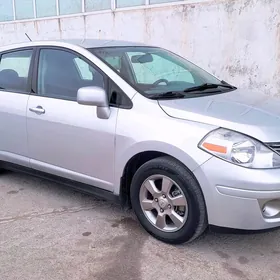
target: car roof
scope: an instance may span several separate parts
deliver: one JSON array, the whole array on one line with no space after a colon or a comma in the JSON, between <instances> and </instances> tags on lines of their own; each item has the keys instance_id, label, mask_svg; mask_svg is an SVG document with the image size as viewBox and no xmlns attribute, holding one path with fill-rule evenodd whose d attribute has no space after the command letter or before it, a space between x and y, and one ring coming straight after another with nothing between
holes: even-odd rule
<instances>
[{"instance_id":1,"label":"car roof","mask_svg":"<svg viewBox=\"0 0 280 280\"><path fill-rule=\"evenodd\" d=\"M141 43L127 41L115 40L111 40L93 39L70 39L66 40L59 40L57 41L73 44L86 48L90 48L109 47L130 46L146 46L145 44Z\"/></svg>"},{"instance_id":2,"label":"car roof","mask_svg":"<svg viewBox=\"0 0 280 280\"><path fill-rule=\"evenodd\" d=\"M109 47L117 47L128 46L126 47L135 46L148 46L148 45L141 43L127 41L113 40L90 39L60 39L58 40L48 40L21 42L23 43L14 44L10 45L2 46L2 48L7 49L11 48L12 49L19 47L18 48L34 46L39 46L39 45L43 46L56 45L66 44L70 44L85 48L86 49L94 48Z\"/></svg>"}]
</instances>

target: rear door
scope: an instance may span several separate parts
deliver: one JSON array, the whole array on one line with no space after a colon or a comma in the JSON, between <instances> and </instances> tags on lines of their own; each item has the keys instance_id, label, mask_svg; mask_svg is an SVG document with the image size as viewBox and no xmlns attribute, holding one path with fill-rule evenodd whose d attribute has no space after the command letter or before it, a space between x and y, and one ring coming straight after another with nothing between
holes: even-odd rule
<instances>
[{"instance_id":1,"label":"rear door","mask_svg":"<svg viewBox=\"0 0 280 280\"><path fill-rule=\"evenodd\" d=\"M26 111L31 87L32 63L33 49L19 49L6 52L0 53L0 160L22 165L29 166L26 121Z\"/></svg>"}]
</instances>

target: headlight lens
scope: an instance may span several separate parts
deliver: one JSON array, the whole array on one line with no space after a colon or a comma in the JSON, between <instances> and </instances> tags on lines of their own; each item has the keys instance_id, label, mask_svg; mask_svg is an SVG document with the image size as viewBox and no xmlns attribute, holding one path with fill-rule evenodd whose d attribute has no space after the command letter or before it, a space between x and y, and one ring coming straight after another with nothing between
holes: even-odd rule
<instances>
[{"instance_id":1,"label":"headlight lens","mask_svg":"<svg viewBox=\"0 0 280 280\"><path fill-rule=\"evenodd\" d=\"M257 169L276 168L280 168L280 156L276 153L268 148L260 142L240 133L225 129L221 128L211 132L199 143L199 147L215 156L223 159L227 161L244 167Z\"/></svg>"}]
</instances>

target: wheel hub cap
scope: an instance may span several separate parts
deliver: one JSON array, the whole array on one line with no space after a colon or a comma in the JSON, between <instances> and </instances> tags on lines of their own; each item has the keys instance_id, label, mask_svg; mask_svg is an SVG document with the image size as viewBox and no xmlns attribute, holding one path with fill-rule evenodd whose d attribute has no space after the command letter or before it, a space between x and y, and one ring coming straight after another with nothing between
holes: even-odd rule
<instances>
[{"instance_id":1,"label":"wheel hub cap","mask_svg":"<svg viewBox=\"0 0 280 280\"><path fill-rule=\"evenodd\" d=\"M162 231L167 232L174 232L179 230L185 223L187 219L188 215L188 205L187 200L182 190L178 184L170 178L166 176L162 175L152 175L144 181L140 189L139 198L141 207L146 217L151 224Z\"/></svg>"},{"instance_id":2,"label":"wheel hub cap","mask_svg":"<svg viewBox=\"0 0 280 280\"><path fill-rule=\"evenodd\" d=\"M159 207L163 209L167 209L168 207L168 203L167 199L161 198L160 198L158 202Z\"/></svg>"}]
</instances>

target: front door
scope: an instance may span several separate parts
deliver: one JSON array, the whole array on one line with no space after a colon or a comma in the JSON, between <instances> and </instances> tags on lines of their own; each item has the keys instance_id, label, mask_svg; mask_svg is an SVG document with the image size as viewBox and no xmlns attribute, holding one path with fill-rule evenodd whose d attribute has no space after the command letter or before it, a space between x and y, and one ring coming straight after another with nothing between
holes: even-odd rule
<instances>
[{"instance_id":1,"label":"front door","mask_svg":"<svg viewBox=\"0 0 280 280\"><path fill-rule=\"evenodd\" d=\"M31 95L28 104L27 118L28 146L31 166L35 169L81 182L112 191L114 176L114 148L117 108L111 108L110 118L105 120L97 117L95 106L85 106L77 103L77 92L79 88L86 86L97 86L106 88L106 77L89 62L69 50L61 49L41 48L38 55L38 66L36 95Z\"/></svg>"}]
</instances>

